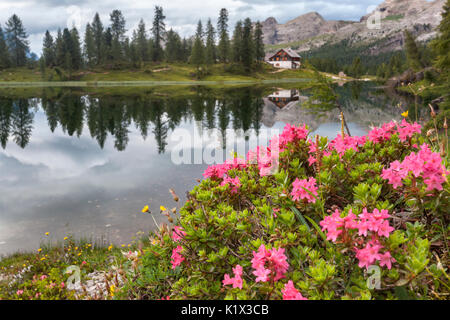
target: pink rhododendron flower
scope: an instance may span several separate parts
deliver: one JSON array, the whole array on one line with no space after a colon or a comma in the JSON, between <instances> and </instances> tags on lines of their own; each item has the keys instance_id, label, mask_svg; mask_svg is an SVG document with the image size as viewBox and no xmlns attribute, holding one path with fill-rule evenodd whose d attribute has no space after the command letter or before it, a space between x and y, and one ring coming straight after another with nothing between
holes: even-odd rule
<instances>
[{"instance_id":1,"label":"pink rhododendron flower","mask_svg":"<svg viewBox=\"0 0 450 320\"><path fill-rule=\"evenodd\" d=\"M397 261L395 259L391 257L391 255L389 251L386 251L384 254L380 255L380 266L388 266L386 267L390 270L392 266L392 262L393 262Z\"/></svg>"},{"instance_id":2,"label":"pink rhododendron flower","mask_svg":"<svg viewBox=\"0 0 450 320\"><path fill-rule=\"evenodd\" d=\"M366 269L376 261L381 259L381 254L380 256L379 250L383 247L376 242L370 242L368 243L367 243L365 248L361 249L355 248L356 256L356 257L359 261L358 266L362 268L362 267L366 267Z\"/></svg>"},{"instance_id":3,"label":"pink rhododendron flower","mask_svg":"<svg viewBox=\"0 0 450 320\"><path fill-rule=\"evenodd\" d=\"M406 121L406 119L403 119L401 124L397 126L397 130L401 141L404 142L409 138L410 138L416 133L421 133L421 125L420 125L416 123L411 124Z\"/></svg>"},{"instance_id":4,"label":"pink rhododendron flower","mask_svg":"<svg viewBox=\"0 0 450 320\"><path fill-rule=\"evenodd\" d=\"M432 152L430 148L427 144L423 144L418 152L413 152L405 158L402 162L396 161L392 162L389 168L383 170L381 176L383 179L388 180L388 183L392 185L395 189L403 185L403 180L410 174L416 178L421 177L427 187L426 190L431 191L435 190L442 191L443 189L442 185L446 182L446 177L449 173L444 167L442 163L442 159L439 153Z\"/></svg>"},{"instance_id":5,"label":"pink rhododendron flower","mask_svg":"<svg viewBox=\"0 0 450 320\"><path fill-rule=\"evenodd\" d=\"M337 238L343 231L344 230L340 229L344 224L344 219L341 218L339 210L336 209L334 213L330 216L325 217L319 224L322 226L322 231L328 231L327 234L327 240L332 240L330 241L336 242Z\"/></svg>"},{"instance_id":6,"label":"pink rhododendron flower","mask_svg":"<svg viewBox=\"0 0 450 320\"><path fill-rule=\"evenodd\" d=\"M280 147L280 151L282 152L286 147L288 143L300 140L304 140L308 137L309 132L305 125L297 127L289 124L287 124L279 137Z\"/></svg>"},{"instance_id":7,"label":"pink rhododendron flower","mask_svg":"<svg viewBox=\"0 0 450 320\"><path fill-rule=\"evenodd\" d=\"M264 245L261 245L257 252L253 251L252 267L256 270L252 273L257 277L256 282L267 282L269 279L269 275L271 275L271 278L275 281L283 278L289 267L285 253L285 249L283 248L267 250Z\"/></svg>"},{"instance_id":8,"label":"pink rhododendron flower","mask_svg":"<svg viewBox=\"0 0 450 320\"><path fill-rule=\"evenodd\" d=\"M181 226L174 226L172 236L173 241L177 242L183 239L186 234L186 233Z\"/></svg>"},{"instance_id":9,"label":"pink rhododendron flower","mask_svg":"<svg viewBox=\"0 0 450 320\"><path fill-rule=\"evenodd\" d=\"M234 193L238 193L238 191L241 185L239 178L240 177L230 178L229 176L225 176L224 180L222 181L221 186L229 185L231 188L231 193L236 194Z\"/></svg>"},{"instance_id":10,"label":"pink rhododendron flower","mask_svg":"<svg viewBox=\"0 0 450 320\"><path fill-rule=\"evenodd\" d=\"M296 289L292 281L293 280L289 280L282 291L281 291L283 295L283 300L308 300L307 298L303 297L301 293Z\"/></svg>"},{"instance_id":11,"label":"pink rhododendron flower","mask_svg":"<svg viewBox=\"0 0 450 320\"><path fill-rule=\"evenodd\" d=\"M307 179L300 180L297 178L293 183L293 189L291 193L292 197L293 200L296 201L300 199L304 199L308 202L310 202L315 203L316 201L315 197L313 197L318 195L317 191L318 189L316 185L316 180L312 177L307 180Z\"/></svg>"},{"instance_id":12,"label":"pink rhododendron flower","mask_svg":"<svg viewBox=\"0 0 450 320\"><path fill-rule=\"evenodd\" d=\"M332 150L336 150L341 157L347 150L352 149L355 151L358 151L358 147L359 145L363 145L366 141L366 137L365 136L361 137L344 136L344 138L343 139L341 135L337 135L335 139L331 141L329 146L331 151Z\"/></svg>"},{"instance_id":13,"label":"pink rhododendron flower","mask_svg":"<svg viewBox=\"0 0 450 320\"><path fill-rule=\"evenodd\" d=\"M177 246L177 248L173 249L172 256L171 255L172 260L171 261L172 265L172 269L174 269L182 263L185 259L180 253L181 252L183 248L181 246Z\"/></svg>"},{"instance_id":14,"label":"pink rhododendron flower","mask_svg":"<svg viewBox=\"0 0 450 320\"><path fill-rule=\"evenodd\" d=\"M223 285L223 286L228 285L233 285L233 288L237 288L242 289L242 287L243 281L241 277L242 277L243 269L240 265L236 265L235 269L234 267L233 269L234 277L232 278L227 274L224 275L224 280L222 281Z\"/></svg>"},{"instance_id":15,"label":"pink rhododendron flower","mask_svg":"<svg viewBox=\"0 0 450 320\"><path fill-rule=\"evenodd\" d=\"M17 290L16 294L18 295L22 295L24 291L22 290Z\"/></svg>"},{"instance_id":16,"label":"pink rhododendron flower","mask_svg":"<svg viewBox=\"0 0 450 320\"><path fill-rule=\"evenodd\" d=\"M222 164L218 164L216 165L212 165L207 168L203 174L204 177L207 178L223 178L224 174L228 171L229 168L228 165Z\"/></svg>"}]
</instances>

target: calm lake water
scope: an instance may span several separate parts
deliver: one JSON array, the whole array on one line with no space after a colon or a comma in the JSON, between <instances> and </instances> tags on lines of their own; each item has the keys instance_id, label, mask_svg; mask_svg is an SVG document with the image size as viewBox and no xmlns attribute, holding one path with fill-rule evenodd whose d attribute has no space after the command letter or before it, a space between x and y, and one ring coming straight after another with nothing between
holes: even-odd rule
<instances>
[{"instance_id":1,"label":"calm lake water","mask_svg":"<svg viewBox=\"0 0 450 320\"><path fill-rule=\"evenodd\" d=\"M171 92L145 89L115 95L84 92L74 89L59 89L47 90L34 94L18 93L11 91L0 93L0 254L37 249L41 241L57 241L69 234L105 243L128 244L139 231L149 231L155 227L151 216L140 213L143 207L148 204L160 222L159 206L180 207L170 196L168 189L173 188L183 201L188 190L198 183L207 164L174 164L171 157L172 151L181 146L179 141L172 140L174 133L187 133L208 138L216 134L217 145L238 148L243 145L258 144L258 139L270 130L281 130L286 123L297 124L306 122L314 133L334 138L340 131L339 110L313 110L302 105L309 92L290 88L233 88L221 90L197 87L175 89ZM352 135L365 135L371 126L398 118L401 111L397 105L401 100L386 96L383 92L375 89L372 83L358 83L337 87ZM193 154L198 146L184 144L185 148ZM44 236L44 232L51 232L49 237Z\"/></svg>"}]
</instances>

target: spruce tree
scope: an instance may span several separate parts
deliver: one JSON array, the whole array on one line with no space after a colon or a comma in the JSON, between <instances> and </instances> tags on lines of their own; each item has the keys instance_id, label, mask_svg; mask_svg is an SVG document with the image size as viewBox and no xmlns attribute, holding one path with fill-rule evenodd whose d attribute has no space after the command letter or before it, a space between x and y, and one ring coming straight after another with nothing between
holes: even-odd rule
<instances>
[{"instance_id":1,"label":"spruce tree","mask_svg":"<svg viewBox=\"0 0 450 320\"><path fill-rule=\"evenodd\" d=\"M263 35L262 26L260 22L258 21L255 26L254 35L254 41L255 57L257 61L264 61L265 55L264 45L263 40Z\"/></svg>"},{"instance_id":2,"label":"spruce tree","mask_svg":"<svg viewBox=\"0 0 450 320\"><path fill-rule=\"evenodd\" d=\"M165 24L164 19L166 18L163 13L163 8L159 6L155 6L155 13L152 30L153 38L153 44L152 61L161 61L164 56L164 52L162 46L162 42L165 36Z\"/></svg>"},{"instance_id":3,"label":"spruce tree","mask_svg":"<svg viewBox=\"0 0 450 320\"><path fill-rule=\"evenodd\" d=\"M405 48L409 67L415 71L417 71L423 68L423 65L421 59L421 55L414 38L408 30L404 31L405 44Z\"/></svg>"},{"instance_id":4,"label":"spruce tree","mask_svg":"<svg viewBox=\"0 0 450 320\"><path fill-rule=\"evenodd\" d=\"M220 12L219 19L218 18L217 28L219 37L219 41L217 51L218 58L221 63L225 63L228 61L230 53L230 43L228 31L228 12L226 8L222 8Z\"/></svg>"},{"instance_id":5,"label":"spruce tree","mask_svg":"<svg viewBox=\"0 0 450 320\"><path fill-rule=\"evenodd\" d=\"M255 53L253 45L254 44L253 40L252 23L250 19L251 18L246 18L244 22L242 36L242 50L241 61L243 64L246 71L250 71L252 67L252 64L255 59Z\"/></svg>"},{"instance_id":6,"label":"spruce tree","mask_svg":"<svg viewBox=\"0 0 450 320\"><path fill-rule=\"evenodd\" d=\"M134 40L137 52L137 54L141 61L145 61L146 62L150 60L149 49L148 41L145 22L144 22L142 18L139 23L137 31L135 35L134 36Z\"/></svg>"},{"instance_id":7,"label":"spruce tree","mask_svg":"<svg viewBox=\"0 0 450 320\"><path fill-rule=\"evenodd\" d=\"M29 51L29 41L27 40L28 36L22 23L21 19L14 13L8 20L6 24L6 38L8 47L10 52L11 60L14 66L24 66L27 61L27 55Z\"/></svg>"},{"instance_id":8,"label":"spruce tree","mask_svg":"<svg viewBox=\"0 0 450 320\"><path fill-rule=\"evenodd\" d=\"M123 60L123 44L126 30L125 27L125 18L120 10L113 10L111 14L110 13L112 39L111 52L114 62L118 62Z\"/></svg>"},{"instance_id":9,"label":"spruce tree","mask_svg":"<svg viewBox=\"0 0 450 320\"><path fill-rule=\"evenodd\" d=\"M71 29L70 33L72 42L71 54L72 62L72 66L74 70L79 70L82 66L82 58L81 45L80 40L79 33L75 26Z\"/></svg>"},{"instance_id":10,"label":"spruce tree","mask_svg":"<svg viewBox=\"0 0 450 320\"><path fill-rule=\"evenodd\" d=\"M207 23L206 36L205 57L205 61L206 65L210 66L216 62L216 58L215 37L215 30L212 24L210 18Z\"/></svg>"},{"instance_id":11,"label":"spruce tree","mask_svg":"<svg viewBox=\"0 0 450 320\"><path fill-rule=\"evenodd\" d=\"M91 25L89 23L86 25L84 39L83 54L84 60L87 66L91 67L95 65L96 57L95 52L95 44L93 32Z\"/></svg>"},{"instance_id":12,"label":"spruce tree","mask_svg":"<svg viewBox=\"0 0 450 320\"><path fill-rule=\"evenodd\" d=\"M0 25L0 69L8 68L10 65L10 59L8 49L5 38L5 36L1 27Z\"/></svg>"},{"instance_id":13,"label":"spruce tree","mask_svg":"<svg viewBox=\"0 0 450 320\"><path fill-rule=\"evenodd\" d=\"M56 66L60 66L61 67L64 65L65 61L65 54L63 41L63 37L61 29L58 29L57 34L57 36L55 40L55 56Z\"/></svg>"},{"instance_id":14,"label":"spruce tree","mask_svg":"<svg viewBox=\"0 0 450 320\"><path fill-rule=\"evenodd\" d=\"M191 63L197 67L198 68L203 64L205 59L204 56L203 32L203 29L201 20L199 20L197 27L197 29L194 42L192 49L191 59Z\"/></svg>"},{"instance_id":15,"label":"spruce tree","mask_svg":"<svg viewBox=\"0 0 450 320\"><path fill-rule=\"evenodd\" d=\"M444 87L444 91L448 94L450 91L450 0L447 0L443 8L441 24L438 27L439 32L439 36L432 42L432 46L433 50L436 55L436 59L434 65L440 72L440 80ZM447 96L444 102L444 108L450 108L450 97Z\"/></svg>"},{"instance_id":16,"label":"spruce tree","mask_svg":"<svg viewBox=\"0 0 450 320\"><path fill-rule=\"evenodd\" d=\"M43 55L45 63L46 66L51 67L55 65L55 45L53 39L53 38L48 30L47 30L44 37L43 46Z\"/></svg>"},{"instance_id":17,"label":"spruce tree","mask_svg":"<svg viewBox=\"0 0 450 320\"><path fill-rule=\"evenodd\" d=\"M234 33L233 32L232 53L232 61L236 63L240 63L242 60L242 50L243 34L242 21L238 21L235 26Z\"/></svg>"},{"instance_id":18,"label":"spruce tree","mask_svg":"<svg viewBox=\"0 0 450 320\"><path fill-rule=\"evenodd\" d=\"M91 25L92 29L93 38L94 46L94 50L95 64L98 65L103 62L102 61L102 56L103 56L105 52L104 37L104 28L98 13L96 13L94 17L94 19Z\"/></svg>"},{"instance_id":19,"label":"spruce tree","mask_svg":"<svg viewBox=\"0 0 450 320\"><path fill-rule=\"evenodd\" d=\"M180 36L172 29L170 29L167 33L167 37L165 53L165 57L166 61L170 62L181 61L182 59L182 44Z\"/></svg>"}]
</instances>

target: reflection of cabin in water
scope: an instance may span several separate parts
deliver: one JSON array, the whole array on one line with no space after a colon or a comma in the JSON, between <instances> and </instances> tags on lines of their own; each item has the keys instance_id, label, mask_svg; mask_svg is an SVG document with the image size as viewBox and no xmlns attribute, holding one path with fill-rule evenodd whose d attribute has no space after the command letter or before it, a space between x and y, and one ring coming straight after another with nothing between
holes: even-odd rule
<instances>
[{"instance_id":1,"label":"reflection of cabin in water","mask_svg":"<svg viewBox=\"0 0 450 320\"><path fill-rule=\"evenodd\" d=\"M267 97L270 101L274 103L277 107L282 108L283 108L291 102L294 101L299 101L299 91L295 89L291 89L293 90L280 90L275 92L268 96Z\"/></svg>"},{"instance_id":2,"label":"reflection of cabin in water","mask_svg":"<svg viewBox=\"0 0 450 320\"><path fill-rule=\"evenodd\" d=\"M285 49L280 49L278 52L271 56L267 59L267 62L277 68L290 69L296 69L300 68L301 64L300 59L302 58L295 51L289 48L283 48Z\"/></svg>"}]
</instances>

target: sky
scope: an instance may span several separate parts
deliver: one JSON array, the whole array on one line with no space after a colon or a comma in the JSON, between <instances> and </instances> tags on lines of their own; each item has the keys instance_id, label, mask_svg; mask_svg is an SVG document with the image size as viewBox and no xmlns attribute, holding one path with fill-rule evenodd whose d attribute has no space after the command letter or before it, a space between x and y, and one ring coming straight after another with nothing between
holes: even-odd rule
<instances>
[{"instance_id":1,"label":"sky","mask_svg":"<svg viewBox=\"0 0 450 320\"><path fill-rule=\"evenodd\" d=\"M313 11L317 11L326 19L358 20L367 13L373 11L374 7L380 4L384 0L242 0L132 0L98 0L94 1L82 0L75 1L67 0L0 0L0 24L3 28L8 18L14 13L21 18L29 36L30 47L32 51L40 55L42 48L42 41L45 31L55 32L59 28L71 27L75 24L83 34L85 25L92 20L95 13L99 13L104 25L109 24L109 15L112 10L120 9L126 18L128 34L131 35L131 30L135 29L140 19L143 18L149 30L153 19L154 6L158 5L163 7L166 18L166 29L172 28L185 37L194 34L197 22L200 18L205 22L210 17L215 25L220 8L227 8L229 12L229 24L231 30L237 20L249 17L255 21L265 19L272 16L280 23L284 23L300 15Z\"/></svg>"}]
</instances>

